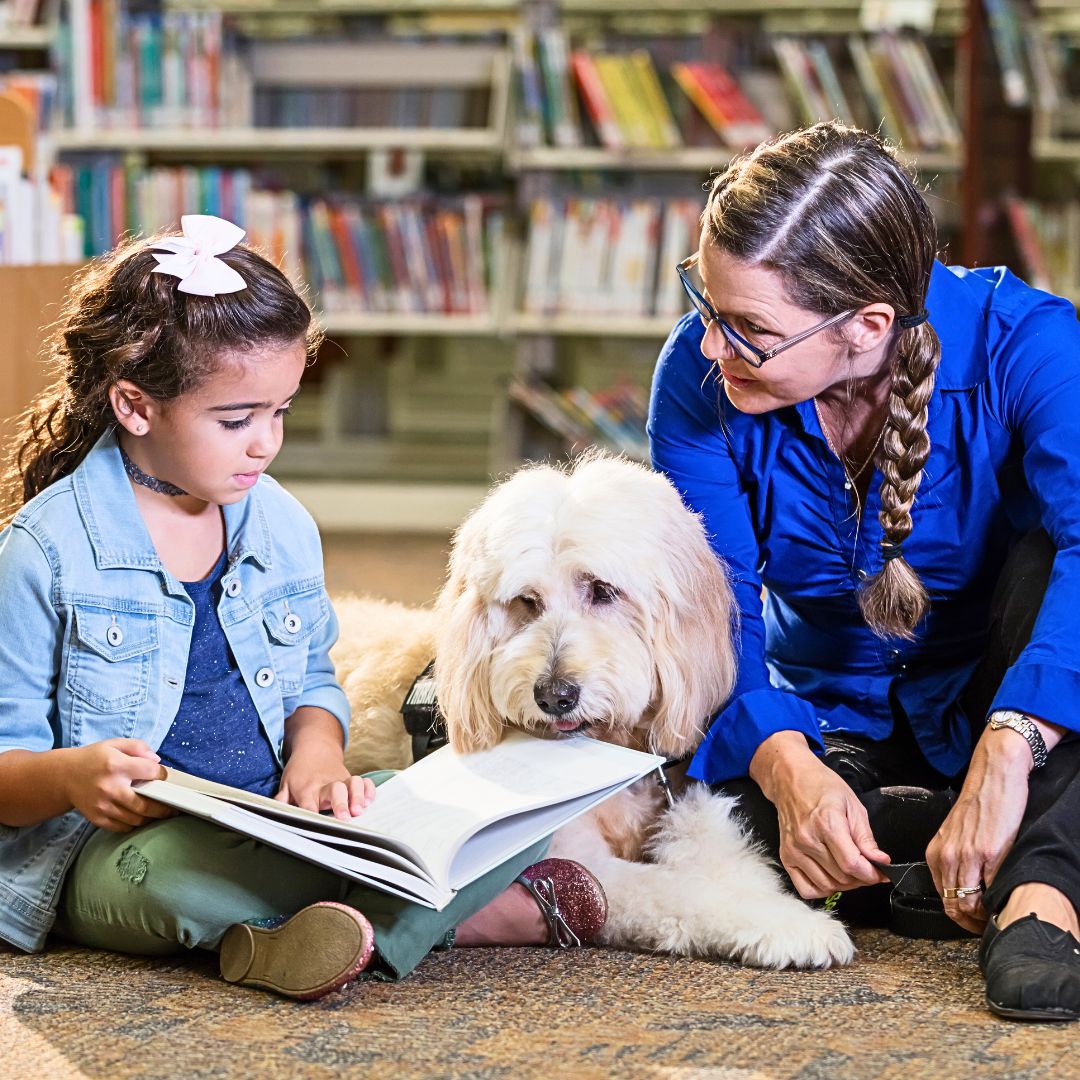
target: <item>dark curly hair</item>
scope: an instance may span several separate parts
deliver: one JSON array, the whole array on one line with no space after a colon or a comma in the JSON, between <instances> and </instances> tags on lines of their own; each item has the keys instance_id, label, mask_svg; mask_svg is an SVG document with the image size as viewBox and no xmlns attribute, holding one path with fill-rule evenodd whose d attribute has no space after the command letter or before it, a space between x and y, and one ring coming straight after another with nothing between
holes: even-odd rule
<instances>
[{"instance_id":1,"label":"dark curly hair","mask_svg":"<svg viewBox=\"0 0 1080 1080\"><path fill-rule=\"evenodd\" d=\"M174 276L154 272L157 265L153 252L161 240L177 232L163 232L147 239L131 238L84 268L76 278L47 345L47 357L56 371L55 381L24 411L18 422L14 454L2 478L2 520L6 524L22 504L75 469L108 426L115 422L108 392L120 380L129 380L158 402L172 400L195 389L220 368L226 356L242 354L262 345L285 345L303 339L311 361L322 339L305 298L275 265L251 248L240 244L219 257L243 277L246 289L211 297L182 293Z\"/></svg>"}]
</instances>

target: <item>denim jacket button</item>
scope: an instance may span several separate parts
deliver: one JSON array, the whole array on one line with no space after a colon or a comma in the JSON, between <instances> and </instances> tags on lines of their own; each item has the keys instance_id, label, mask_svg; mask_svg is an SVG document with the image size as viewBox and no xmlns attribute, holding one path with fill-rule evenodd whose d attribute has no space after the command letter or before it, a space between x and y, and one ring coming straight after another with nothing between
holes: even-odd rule
<instances>
[{"instance_id":1,"label":"denim jacket button","mask_svg":"<svg viewBox=\"0 0 1080 1080\"><path fill-rule=\"evenodd\" d=\"M302 626L302 620L295 613L289 613L284 620L284 628L291 634L295 634L299 632Z\"/></svg>"},{"instance_id":2,"label":"denim jacket button","mask_svg":"<svg viewBox=\"0 0 1080 1080\"><path fill-rule=\"evenodd\" d=\"M236 597L242 590L242 586L240 580L237 578L232 578L227 584L225 588L226 595L230 597Z\"/></svg>"},{"instance_id":3,"label":"denim jacket button","mask_svg":"<svg viewBox=\"0 0 1080 1080\"><path fill-rule=\"evenodd\" d=\"M264 688L271 686L275 680L275 674L271 668L262 668L256 673L255 682L259 687Z\"/></svg>"},{"instance_id":4,"label":"denim jacket button","mask_svg":"<svg viewBox=\"0 0 1080 1080\"><path fill-rule=\"evenodd\" d=\"M109 645L116 647L120 646L123 642L124 636L122 629L118 626L114 624L107 629L106 635L106 639Z\"/></svg>"}]
</instances>

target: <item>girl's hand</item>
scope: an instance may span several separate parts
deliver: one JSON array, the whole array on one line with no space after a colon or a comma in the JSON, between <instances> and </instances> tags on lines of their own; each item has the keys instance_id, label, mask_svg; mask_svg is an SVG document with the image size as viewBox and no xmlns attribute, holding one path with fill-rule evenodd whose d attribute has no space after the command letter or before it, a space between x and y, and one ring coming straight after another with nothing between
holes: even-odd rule
<instances>
[{"instance_id":1,"label":"girl's hand","mask_svg":"<svg viewBox=\"0 0 1080 1080\"><path fill-rule=\"evenodd\" d=\"M163 779L166 774L159 757L144 741L135 739L109 739L67 751L64 781L64 788L68 802L93 824L110 831L123 833L154 820L175 816L177 811L162 803L142 796L131 786L133 781Z\"/></svg>"},{"instance_id":2,"label":"girl's hand","mask_svg":"<svg viewBox=\"0 0 1080 1080\"><path fill-rule=\"evenodd\" d=\"M960 796L925 853L939 894L946 888L989 886L1015 839L1027 805L1029 772L1032 766L1031 753L1022 737L1009 730L993 731L987 728L977 745ZM976 933L984 929L988 916L982 905L982 891L966 897L942 899L946 912L958 924Z\"/></svg>"},{"instance_id":3,"label":"girl's hand","mask_svg":"<svg viewBox=\"0 0 1080 1080\"><path fill-rule=\"evenodd\" d=\"M790 731L777 733L762 744L751 763L751 775L777 808L780 830L780 859L801 897L817 898L887 880L870 861L889 863L891 858L876 845L865 809L849 785L815 756L802 735Z\"/></svg>"},{"instance_id":4,"label":"girl's hand","mask_svg":"<svg viewBox=\"0 0 1080 1080\"><path fill-rule=\"evenodd\" d=\"M317 812L331 810L336 818L346 819L358 816L375 798L375 784L362 777L350 775L344 764L343 734L341 724L330 712L314 706L302 706L285 721L284 752L286 761L280 788L274 799Z\"/></svg>"},{"instance_id":5,"label":"girl's hand","mask_svg":"<svg viewBox=\"0 0 1080 1080\"><path fill-rule=\"evenodd\" d=\"M375 786L371 779L350 775L344 765L340 749L335 754L332 749L326 754L293 754L284 768L281 785L274 799L317 812L330 810L336 818L345 819L359 816L375 797Z\"/></svg>"}]
</instances>

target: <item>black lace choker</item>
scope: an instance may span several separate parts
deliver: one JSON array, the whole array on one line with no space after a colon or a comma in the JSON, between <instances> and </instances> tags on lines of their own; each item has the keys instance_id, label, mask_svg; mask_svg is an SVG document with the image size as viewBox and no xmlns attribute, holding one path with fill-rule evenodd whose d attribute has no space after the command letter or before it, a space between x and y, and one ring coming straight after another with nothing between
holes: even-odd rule
<instances>
[{"instance_id":1,"label":"black lace choker","mask_svg":"<svg viewBox=\"0 0 1080 1080\"><path fill-rule=\"evenodd\" d=\"M128 455L121 445L120 452L125 469L132 482L145 487L155 492L173 497L187 495L185 491L179 487L166 481L161 480L142 471Z\"/></svg>"}]
</instances>

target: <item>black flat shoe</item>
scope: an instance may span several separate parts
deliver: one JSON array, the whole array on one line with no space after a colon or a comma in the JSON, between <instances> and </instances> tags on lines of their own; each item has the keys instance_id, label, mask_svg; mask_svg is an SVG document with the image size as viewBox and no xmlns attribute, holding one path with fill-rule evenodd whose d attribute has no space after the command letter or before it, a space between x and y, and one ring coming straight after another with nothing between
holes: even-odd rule
<instances>
[{"instance_id":1,"label":"black flat shoe","mask_svg":"<svg viewBox=\"0 0 1080 1080\"><path fill-rule=\"evenodd\" d=\"M996 1015L1010 1019L1038 1021L1071 1021L1080 1018L1080 943L1068 932L1031 914L1012 923L1000 931L992 918L987 925L979 951L979 964L985 978L987 1007Z\"/></svg>"}]
</instances>

